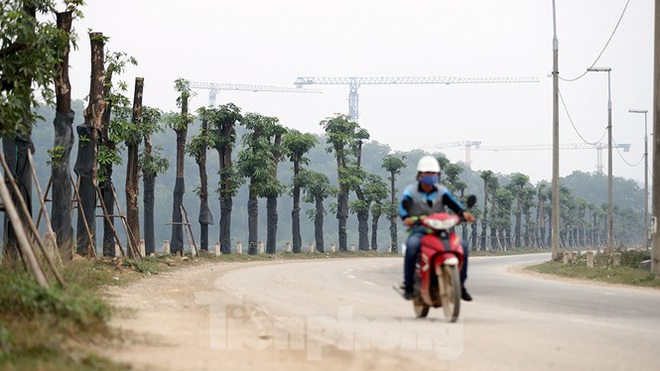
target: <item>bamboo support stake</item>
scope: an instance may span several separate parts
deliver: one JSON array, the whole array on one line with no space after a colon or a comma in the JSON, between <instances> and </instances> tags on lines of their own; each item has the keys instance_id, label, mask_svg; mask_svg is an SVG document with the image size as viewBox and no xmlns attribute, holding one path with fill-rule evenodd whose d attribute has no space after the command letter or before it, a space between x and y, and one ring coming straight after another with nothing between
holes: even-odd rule
<instances>
[{"instance_id":1,"label":"bamboo support stake","mask_svg":"<svg viewBox=\"0 0 660 371\"><path fill-rule=\"evenodd\" d=\"M27 151L28 156L28 160L31 168L32 176L40 203L41 208L40 213L43 211L46 228L47 232L54 233L49 215L48 214L47 209L43 200L41 189L39 182L34 165L33 157L31 151Z\"/></svg>"},{"instance_id":2,"label":"bamboo support stake","mask_svg":"<svg viewBox=\"0 0 660 371\"><path fill-rule=\"evenodd\" d=\"M47 186L45 192L42 199L41 198L40 202L45 205L52 183L52 177L48 180ZM40 209L39 213L38 214L36 224L37 228L39 228L42 212L45 213L47 212Z\"/></svg>"},{"instance_id":3,"label":"bamboo support stake","mask_svg":"<svg viewBox=\"0 0 660 371\"><path fill-rule=\"evenodd\" d=\"M79 211L79 213L82 219L90 242L90 246L95 256L95 245L93 236L89 227L89 224L82 210L82 206L80 198L78 191L78 185L73 179L72 175L70 175L70 180L73 186L75 196Z\"/></svg>"},{"instance_id":4,"label":"bamboo support stake","mask_svg":"<svg viewBox=\"0 0 660 371\"><path fill-rule=\"evenodd\" d=\"M48 288L49 285L43 270L39 264L32 246L29 241L24 229L21 226L22 224L16 208L11 198L10 193L3 179L0 183L0 198L2 198L5 210L10 221L17 238L18 244L23 256L27 259L29 265L38 283L42 286ZM1 157L4 163L4 157L0 153L0 159ZM11 173L9 172L5 174L11 175Z\"/></svg>"},{"instance_id":5,"label":"bamboo support stake","mask_svg":"<svg viewBox=\"0 0 660 371\"><path fill-rule=\"evenodd\" d=\"M19 202L21 210L32 234L46 260L61 286L65 285L64 279L60 274L47 251L36 227L31 218L31 216L26 203L20 193L20 190L15 180L3 155L0 152L0 161L5 172L5 177L3 183L8 179L12 186L16 195L16 198ZM23 222L19 219L15 229L20 225L23 226ZM12 226L15 222L12 219ZM24 233L26 231L22 228L18 228L23 230ZM37 259L37 264L41 264ZM31 243L29 246L33 246ZM33 253L35 252L31 249ZM43 267L42 272L43 274Z\"/></svg>"},{"instance_id":6,"label":"bamboo support stake","mask_svg":"<svg viewBox=\"0 0 660 371\"><path fill-rule=\"evenodd\" d=\"M126 218L122 211L120 206L118 202L115 190L114 185L111 185L111 189L115 205L120 216L121 221L124 226L126 232L128 243L128 248L136 254L141 260L143 257L139 250L137 238L133 236L131 231L128 226Z\"/></svg>"},{"instance_id":7,"label":"bamboo support stake","mask_svg":"<svg viewBox=\"0 0 660 371\"><path fill-rule=\"evenodd\" d=\"M112 230L115 240L116 245L118 245L122 256L126 257L126 255L118 236L116 230L112 225L110 217L105 205L105 203L103 203L102 198L100 203L102 207L103 211L103 215L106 222L112 226L111 230ZM100 197L101 193L100 189L97 184L94 185L98 196Z\"/></svg>"}]
</instances>

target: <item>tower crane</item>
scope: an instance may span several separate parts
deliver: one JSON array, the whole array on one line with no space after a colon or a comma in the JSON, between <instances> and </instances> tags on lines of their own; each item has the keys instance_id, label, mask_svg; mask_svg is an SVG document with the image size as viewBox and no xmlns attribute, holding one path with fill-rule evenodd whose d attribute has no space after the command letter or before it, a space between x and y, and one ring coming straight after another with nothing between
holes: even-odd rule
<instances>
[{"instance_id":1,"label":"tower crane","mask_svg":"<svg viewBox=\"0 0 660 371\"><path fill-rule=\"evenodd\" d=\"M305 93L322 93L322 91L318 89L297 88L285 87L281 87L269 85L240 84L226 83L195 82L194 82L190 82L188 87L195 89L209 89L209 106L215 106L216 102L216 97L219 90L230 90L249 91L258 92L262 91L267 92Z\"/></svg>"},{"instance_id":2,"label":"tower crane","mask_svg":"<svg viewBox=\"0 0 660 371\"><path fill-rule=\"evenodd\" d=\"M447 85L451 84L482 83L510 83L539 82L539 79L534 77L498 77L476 78L453 77L433 76L425 77L298 77L294 83L296 87L301 87L305 85L321 84L332 85L349 85L349 115L353 120L357 121L359 117L359 111L358 90L361 85L388 84L443 84Z\"/></svg>"},{"instance_id":3,"label":"tower crane","mask_svg":"<svg viewBox=\"0 0 660 371\"><path fill-rule=\"evenodd\" d=\"M452 142L440 144L433 146L433 148L440 149L440 148L461 147L465 147L465 162L468 168L472 167L471 166L471 148L474 147L479 148L482 142L478 141L471 141L462 141Z\"/></svg>"},{"instance_id":4,"label":"tower crane","mask_svg":"<svg viewBox=\"0 0 660 371\"><path fill-rule=\"evenodd\" d=\"M600 143L596 144L582 143L572 143L570 144L560 144L558 149L563 150L596 149L597 151L597 171L601 174L603 171L603 167L602 152L603 148L607 148L607 145ZM478 145L474 148L481 150L500 151L532 150L551 150L553 145L527 145L493 146L482 146ZM631 144L617 144L612 148L621 148L625 152L629 152Z\"/></svg>"}]
</instances>

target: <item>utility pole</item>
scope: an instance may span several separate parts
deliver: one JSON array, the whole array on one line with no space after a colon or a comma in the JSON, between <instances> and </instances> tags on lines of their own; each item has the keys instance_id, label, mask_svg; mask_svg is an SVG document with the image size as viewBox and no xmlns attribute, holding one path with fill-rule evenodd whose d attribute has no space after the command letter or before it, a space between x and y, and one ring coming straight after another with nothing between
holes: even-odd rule
<instances>
[{"instance_id":1,"label":"utility pole","mask_svg":"<svg viewBox=\"0 0 660 371\"><path fill-rule=\"evenodd\" d=\"M608 100L607 104L608 114L608 124L607 128L608 132L608 226L607 230L608 244L607 248L609 252L613 252L613 200L612 177L612 133L612 111L611 88L611 81L610 77L612 69L608 67L606 68L588 68L587 72L607 72L608 82Z\"/></svg>"},{"instance_id":2,"label":"utility pole","mask_svg":"<svg viewBox=\"0 0 660 371\"><path fill-rule=\"evenodd\" d=\"M552 196L551 219L551 255L553 260L558 259L559 233L559 156L559 127L558 104L558 84L559 80L558 61L558 41L556 29L556 23L555 0L552 1L553 13L553 69L552 73L553 77L553 153L552 182Z\"/></svg>"},{"instance_id":3,"label":"utility pole","mask_svg":"<svg viewBox=\"0 0 660 371\"><path fill-rule=\"evenodd\" d=\"M653 247L651 257L651 270L653 274L660 275L660 237L657 233L657 216L660 215L660 203L657 201L660 200L660 134L660 95L660 0L655 0L654 42L654 68L653 113L653 133L657 134L653 136L653 184L652 197L653 205L652 209L653 215L652 231Z\"/></svg>"},{"instance_id":4,"label":"utility pole","mask_svg":"<svg viewBox=\"0 0 660 371\"><path fill-rule=\"evenodd\" d=\"M648 206L649 202L648 195L649 197L648 188L648 141L647 118L648 110L640 110L630 109L629 112L632 113L644 113L644 134L645 132L644 141L644 158L645 162L644 173L644 192L645 196L644 213L644 225L643 238L642 242L645 249L648 249L649 232L648 217Z\"/></svg>"}]
</instances>

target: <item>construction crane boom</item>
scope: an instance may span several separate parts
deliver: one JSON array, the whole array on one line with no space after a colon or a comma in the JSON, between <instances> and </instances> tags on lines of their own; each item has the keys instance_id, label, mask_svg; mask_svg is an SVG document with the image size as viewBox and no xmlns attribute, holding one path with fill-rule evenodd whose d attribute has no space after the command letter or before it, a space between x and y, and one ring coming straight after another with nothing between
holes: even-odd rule
<instances>
[{"instance_id":1,"label":"construction crane boom","mask_svg":"<svg viewBox=\"0 0 660 371\"><path fill-rule=\"evenodd\" d=\"M517 145L515 146L479 146L476 148L482 150L499 151L524 150L550 150L553 148L552 145ZM559 149L562 150L590 149L599 149L606 148L606 144L600 144L576 143L570 144L559 144ZM613 147L618 148L622 148L625 152L629 152L631 144L619 144Z\"/></svg>"},{"instance_id":2,"label":"construction crane boom","mask_svg":"<svg viewBox=\"0 0 660 371\"><path fill-rule=\"evenodd\" d=\"M436 145L432 147L437 149L444 148L456 147L460 146L465 147L465 163L469 169L471 166L471 147L476 147L477 149L481 145L481 141L456 141L458 142L453 142Z\"/></svg>"},{"instance_id":3,"label":"construction crane boom","mask_svg":"<svg viewBox=\"0 0 660 371\"><path fill-rule=\"evenodd\" d=\"M235 90L242 91L265 92L275 92L298 93L322 93L322 90L317 89L281 87L270 85L241 84L225 83L195 82L190 82L189 87L193 89L209 89L209 106L215 106L217 94L219 90Z\"/></svg>"},{"instance_id":4,"label":"construction crane boom","mask_svg":"<svg viewBox=\"0 0 660 371\"><path fill-rule=\"evenodd\" d=\"M359 117L359 99L358 90L360 85L387 84L443 84L474 83L512 83L539 82L539 79L534 77L495 77L475 78L436 76L423 76L419 77L298 77L294 83L296 87L301 87L305 85L322 84L331 85L349 85L349 115L353 120L357 121Z\"/></svg>"},{"instance_id":5,"label":"construction crane boom","mask_svg":"<svg viewBox=\"0 0 660 371\"><path fill-rule=\"evenodd\" d=\"M518 145L496 146L482 146L480 141L461 141L437 145L433 148L446 148L451 147L464 146L466 151L466 166L471 167L470 156L471 146L478 150L501 151L516 151L539 150L549 150L553 149L553 145ZM571 143L567 144L559 144L559 150L597 149L597 171L602 174L603 168L602 150L608 146L601 143L596 144L582 143ZM612 148L621 148L625 152L629 152L631 144L617 144Z\"/></svg>"},{"instance_id":6,"label":"construction crane boom","mask_svg":"<svg viewBox=\"0 0 660 371\"><path fill-rule=\"evenodd\" d=\"M423 76L421 77L298 77L294 84L300 87L304 85L319 84L332 84L336 85L357 83L358 85L373 84L444 84L467 83L503 83L526 82L539 82L538 78L530 77L497 77L475 78L436 76Z\"/></svg>"}]
</instances>

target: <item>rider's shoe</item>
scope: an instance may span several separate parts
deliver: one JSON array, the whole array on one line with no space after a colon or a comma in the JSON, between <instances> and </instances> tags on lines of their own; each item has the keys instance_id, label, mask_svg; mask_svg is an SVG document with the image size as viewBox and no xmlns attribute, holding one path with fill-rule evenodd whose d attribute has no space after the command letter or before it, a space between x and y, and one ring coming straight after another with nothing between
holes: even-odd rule
<instances>
[{"instance_id":1,"label":"rider's shoe","mask_svg":"<svg viewBox=\"0 0 660 371\"><path fill-rule=\"evenodd\" d=\"M465 301L472 301L472 297L471 296L467 291L463 285L461 292L461 299Z\"/></svg>"},{"instance_id":2,"label":"rider's shoe","mask_svg":"<svg viewBox=\"0 0 660 371\"><path fill-rule=\"evenodd\" d=\"M402 295L405 300L412 300L414 296L414 291L412 286L401 285L401 288L403 292Z\"/></svg>"}]
</instances>

